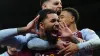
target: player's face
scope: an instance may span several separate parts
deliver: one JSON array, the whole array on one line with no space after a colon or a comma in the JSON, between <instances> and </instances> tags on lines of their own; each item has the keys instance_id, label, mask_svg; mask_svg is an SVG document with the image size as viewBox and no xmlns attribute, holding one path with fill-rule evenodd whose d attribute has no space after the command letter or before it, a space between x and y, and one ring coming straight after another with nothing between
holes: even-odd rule
<instances>
[{"instance_id":1,"label":"player's face","mask_svg":"<svg viewBox=\"0 0 100 56\"><path fill-rule=\"evenodd\" d=\"M55 36L57 36L57 33L59 25L59 19L57 14L51 13L53 14L47 14L47 19L44 20L43 25L44 23L44 28L46 32L50 33L50 35Z\"/></svg>"},{"instance_id":2,"label":"player's face","mask_svg":"<svg viewBox=\"0 0 100 56\"><path fill-rule=\"evenodd\" d=\"M65 22L68 26L69 25L72 23L72 17L73 17L70 12L65 11L61 11L61 13L59 17L61 21Z\"/></svg>"},{"instance_id":3,"label":"player's face","mask_svg":"<svg viewBox=\"0 0 100 56\"><path fill-rule=\"evenodd\" d=\"M44 29L45 36L46 36L48 41L51 43L51 42L55 43L56 42L58 35L59 20L58 15L54 13L50 14L47 14L47 18L41 23L40 22L41 26L41 29ZM53 42L54 40L55 42Z\"/></svg>"},{"instance_id":4,"label":"player's face","mask_svg":"<svg viewBox=\"0 0 100 56\"><path fill-rule=\"evenodd\" d=\"M47 1L44 5L44 8L42 9L51 9L55 11L61 11L62 9L62 5L61 0L51 0Z\"/></svg>"}]
</instances>

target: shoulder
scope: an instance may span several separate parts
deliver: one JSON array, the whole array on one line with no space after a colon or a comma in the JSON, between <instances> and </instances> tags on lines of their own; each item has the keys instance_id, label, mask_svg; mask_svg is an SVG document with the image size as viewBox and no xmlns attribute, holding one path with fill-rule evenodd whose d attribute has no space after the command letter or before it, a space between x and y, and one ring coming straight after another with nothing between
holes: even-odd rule
<instances>
[{"instance_id":1,"label":"shoulder","mask_svg":"<svg viewBox=\"0 0 100 56\"><path fill-rule=\"evenodd\" d=\"M99 37L95 32L94 30L87 28L85 28L80 31L82 34L82 38L87 40L97 38L98 40Z\"/></svg>"},{"instance_id":2,"label":"shoulder","mask_svg":"<svg viewBox=\"0 0 100 56\"><path fill-rule=\"evenodd\" d=\"M86 33L87 32L94 32L94 30L87 28L85 28L79 31L84 32Z\"/></svg>"},{"instance_id":3,"label":"shoulder","mask_svg":"<svg viewBox=\"0 0 100 56\"><path fill-rule=\"evenodd\" d=\"M94 30L87 28L85 28L79 31L83 34L81 35L85 35L96 34Z\"/></svg>"}]
</instances>

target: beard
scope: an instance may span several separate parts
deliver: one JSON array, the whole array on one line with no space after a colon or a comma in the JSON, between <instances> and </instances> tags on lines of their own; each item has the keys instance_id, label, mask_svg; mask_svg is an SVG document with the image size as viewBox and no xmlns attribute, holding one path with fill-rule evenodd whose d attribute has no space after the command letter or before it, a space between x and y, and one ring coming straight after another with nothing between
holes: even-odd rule
<instances>
[{"instance_id":1,"label":"beard","mask_svg":"<svg viewBox=\"0 0 100 56\"><path fill-rule=\"evenodd\" d=\"M57 11L57 15L61 15L60 14L62 10L63 9L61 9Z\"/></svg>"},{"instance_id":2,"label":"beard","mask_svg":"<svg viewBox=\"0 0 100 56\"><path fill-rule=\"evenodd\" d=\"M47 41L51 44L56 44L58 39L58 36L52 36L51 32L49 31L45 31L45 34L47 38Z\"/></svg>"}]
</instances>

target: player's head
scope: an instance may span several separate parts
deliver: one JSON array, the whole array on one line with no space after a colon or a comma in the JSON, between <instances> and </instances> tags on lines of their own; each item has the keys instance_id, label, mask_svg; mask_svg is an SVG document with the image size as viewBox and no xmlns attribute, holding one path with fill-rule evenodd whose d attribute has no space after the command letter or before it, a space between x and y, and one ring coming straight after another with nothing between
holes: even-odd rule
<instances>
[{"instance_id":1,"label":"player's head","mask_svg":"<svg viewBox=\"0 0 100 56\"><path fill-rule=\"evenodd\" d=\"M62 9L62 5L61 0L40 0L40 4L42 9L51 9L55 11L60 12Z\"/></svg>"},{"instance_id":2,"label":"player's head","mask_svg":"<svg viewBox=\"0 0 100 56\"><path fill-rule=\"evenodd\" d=\"M60 16L59 16L61 21L63 21L68 25L72 24L73 23L77 23L79 19L79 14L77 10L73 8L70 7L62 9Z\"/></svg>"},{"instance_id":3,"label":"player's head","mask_svg":"<svg viewBox=\"0 0 100 56\"><path fill-rule=\"evenodd\" d=\"M39 13L40 17L38 21L38 25L39 29L40 29L44 31L44 36L46 36L48 41L50 41L50 43L57 40L58 32L59 23L59 19L57 14L56 11L49 9L43 9L45 10L41 10Z\"/></svg>"}]
</instances>

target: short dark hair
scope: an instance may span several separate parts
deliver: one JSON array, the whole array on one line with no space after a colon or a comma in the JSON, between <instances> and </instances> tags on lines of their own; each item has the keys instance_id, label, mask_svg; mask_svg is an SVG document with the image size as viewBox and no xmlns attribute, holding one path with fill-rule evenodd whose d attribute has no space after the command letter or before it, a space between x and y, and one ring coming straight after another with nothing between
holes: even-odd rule
<instances>
[{"instance_id":1,"label":"short dark hair","mask_svg":"<svg viewBox=\"0 0 100 56\"><path fill-rule=\"evenodd\" d=\"M40 0L40 5L41 7L43 3L47 1L50 1L48 0Z\"/></svg>"},{"instance_id":2,"label":"short dark hair","mask_svg":"<svg viewBox=\"0 0 100 56\"><path fill-rule=\"evenodd\" d=\"M67 11L71 13L73 17L74 15L75 18L75 22L77 23L79 19L79 14L77 10L74 8L68 7L61 10L63 11Z\"/></svg>"},{"instance_id":3,"label":"short dark hair","mask_svg":"<svg viewBox=\"0 0 100 56\"><path fill-rule=\"evenodd\" d=\"M47 18L47 14L52 14L53 13L57 14L57 12L51 9L46 9L39 11L38 15L40 15L39 19L38 20L37 27L39 30L39 26L40 22L42 22Z\"/></svg>"}]
</instances>

